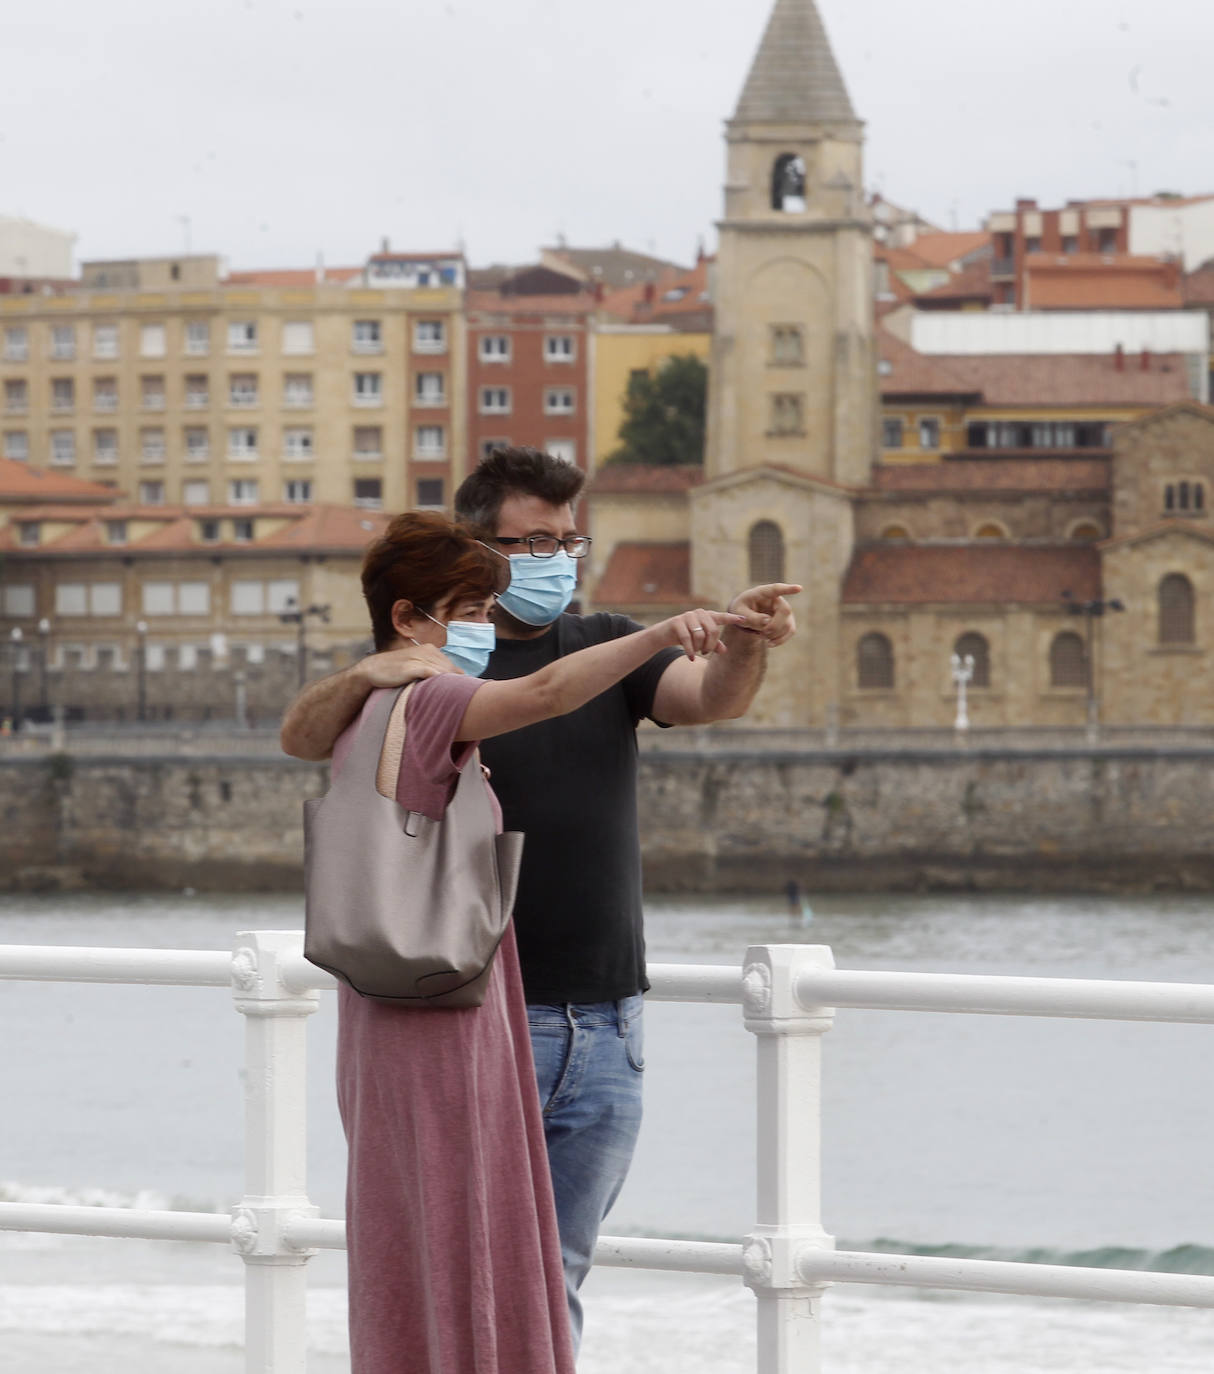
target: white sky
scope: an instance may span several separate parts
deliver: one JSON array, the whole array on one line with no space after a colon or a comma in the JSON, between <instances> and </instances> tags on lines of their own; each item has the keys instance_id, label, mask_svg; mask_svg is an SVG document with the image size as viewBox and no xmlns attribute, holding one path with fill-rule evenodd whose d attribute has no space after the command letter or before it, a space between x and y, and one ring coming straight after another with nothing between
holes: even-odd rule
<instances>
[{"instance_id":1,"label":"white sky","mask_svg":"<svg viewBox=\"0 0 1214 1374\"><path fill-rule=\"evenodd\" d=\"M689 262L700 234L713 247L723 171L722 122L732 111L770 10L769 0L131 0L6 0L0 8L0 210L78 232L77 254L84 259L184 251L187 215L192 250L222 252L233 267L358 263L387 235L395 247L429 251L463 241L473 263L526 260L560 232L574 245L614 241ZM817 0L858 115L867 122L866 183L946 226L970 227L1023 194L1053 206L1070 197L1214 189L1214 2L1194 0Z\"/></svg>"}]
</instances>

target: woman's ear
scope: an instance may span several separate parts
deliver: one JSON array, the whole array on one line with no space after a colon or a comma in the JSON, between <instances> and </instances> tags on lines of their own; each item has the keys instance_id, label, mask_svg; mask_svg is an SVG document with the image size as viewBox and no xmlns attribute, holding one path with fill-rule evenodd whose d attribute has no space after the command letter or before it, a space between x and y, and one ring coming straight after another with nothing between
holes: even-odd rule
<instances>
[{"instance_id":1,"label":"woman's ear","mask_svg":"<svg viewBox=\"0 0 1214 1374\"><path fill-rule=\"evenodd\" d=\"M402 599L393 603L391 614L392 625L398 636L405 638L411 637L412 632L412 622L415 615L415 608L412 602L406 599Z\"/></svg>"}]
</instances>

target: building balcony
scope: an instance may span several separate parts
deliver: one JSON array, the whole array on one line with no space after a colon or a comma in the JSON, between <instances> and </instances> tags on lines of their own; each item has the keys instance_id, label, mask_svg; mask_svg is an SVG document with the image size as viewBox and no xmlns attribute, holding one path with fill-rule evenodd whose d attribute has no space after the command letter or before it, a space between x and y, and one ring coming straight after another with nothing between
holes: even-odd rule
<instances>
[{"instance_id":1,"label":"building balcony","mask_svg":"<svg viewBox=\"0 0 1214 1374\"><path fill-rule=\"evenodd\" d=\"M184 405L186 409L193 410L201 410L209 407L209 393L201 392L195 393L187 393L184 400Z\"/></svg>"},{"instance_id":2,"label":"building balcony","mask_svg":"<svg viewBox=\"0 0 1214 1374\"><path fill-rule=\"evenodd\" d=\"M997 257L992 260L991 267L991 276L992 280L1015 278L1015 257Z\"/></svg>"}]
</instances>

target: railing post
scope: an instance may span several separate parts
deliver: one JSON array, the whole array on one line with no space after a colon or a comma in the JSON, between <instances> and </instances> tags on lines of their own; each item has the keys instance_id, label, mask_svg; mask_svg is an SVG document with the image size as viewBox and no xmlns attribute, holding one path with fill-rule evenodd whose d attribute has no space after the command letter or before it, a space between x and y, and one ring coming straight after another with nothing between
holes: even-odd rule
<instances>
[{"instance_id":1,"label":"railing post","mask_svg":"<svg viewBox=\"0 0 1214 1374\"><path fill-rule=\"evenodd\" d=\"M292 989L281 973L283 957L299 956L299 932L239 932L232 961L235 1008L245 1016L245 1194L233 1213L233 1244L245 1261L246 1374L304 1374L306 1366L306 1263L316 1251L292 1246L287 1234L291 1221L319 1214L306 1196L306 1019L319 1005L316 991L300 993Z\"/></svg>"},{"instance_id":2,"label":"railing post","mask_svg":"<svg viewBox=\"0 0 1214 1374\"><path fill-rule=\"evenodd\" d=\"M795 991L802 970L834 967L828 946L753 946L747 951L743 975L743 1008L746 1028L757 1036L757 1224L745 1242L743 1257L745 1279L757 1298L758 1374L820 1374L820 1304L824 1285L806 1281L798 1269L803 1252L834 1248L834 1241L822 1229L820 1211L821 1037L833 1023L833 1009L802 1006Z\"/></svg>"}]
</instances>

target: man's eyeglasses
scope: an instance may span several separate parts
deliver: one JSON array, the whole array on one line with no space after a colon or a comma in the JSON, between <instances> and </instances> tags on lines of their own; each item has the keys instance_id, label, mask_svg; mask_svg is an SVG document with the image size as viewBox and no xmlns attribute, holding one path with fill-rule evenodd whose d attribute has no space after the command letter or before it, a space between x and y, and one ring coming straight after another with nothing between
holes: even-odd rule
<instances>
[{"instance_id":1,"label":"man's eyeglasses","mask_svg":"<svg viewBox=\"0 0 1214 1374\"><path fill-rule=\"evenodd\" d=\"M592 542L592 537L577 535L560 538L548 535L521 537L497 537L494 542L503 545L527 545L530 556L543 559L552 557L562 548L571 558L578 559L586 556Z\"/></svg>"}]
</instances>

